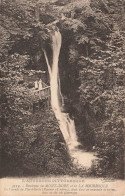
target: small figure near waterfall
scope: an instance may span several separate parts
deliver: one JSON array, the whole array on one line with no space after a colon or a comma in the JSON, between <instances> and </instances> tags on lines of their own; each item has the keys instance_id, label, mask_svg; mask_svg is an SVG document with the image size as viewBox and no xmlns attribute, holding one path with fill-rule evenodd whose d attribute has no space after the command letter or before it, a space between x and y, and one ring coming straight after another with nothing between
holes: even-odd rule
<instances>
[{"instance_id":1,"label":"small figure near waterfall","mask_svg":"<svg viewBox=\"0 0 125 196\"><path fill-rule=\"evenodd\" d=\"M42 90L43 89L42 80L40 79L38 83L38 90Z\"/></svg>"},{"instance_id":2,"label":"small figure near waterfall","mask_svg":"<svg viewBox=\"0 0 125 196\"><path fill-rule=\"evenodd\" d=\"M42 80L40 79L38 82L37 79L34 83L36 91L37 90L42 90L43 88Z\"/></svg>"},{"instance_id":3,"label":"small figure near waterfall","mask_svg":"<svg viewBox=\"0 0 125 196\"><path fill-rule=\"evenodd\" d=\"M42 98L42 94L41 90L43 89L42 80L40 79L38 83L39 96L40 100Z\"/></svg>"},{"instance_id":4,"label":"small figure near waterfall","mask_svg":"<svg viewBox=\"0 0 125 196\"><path fill-rule=\"evenodd\" d=\"M36 81L34 82L35 86L35 89L38 90L38 81Z\"/></svg>"}]
</instances>

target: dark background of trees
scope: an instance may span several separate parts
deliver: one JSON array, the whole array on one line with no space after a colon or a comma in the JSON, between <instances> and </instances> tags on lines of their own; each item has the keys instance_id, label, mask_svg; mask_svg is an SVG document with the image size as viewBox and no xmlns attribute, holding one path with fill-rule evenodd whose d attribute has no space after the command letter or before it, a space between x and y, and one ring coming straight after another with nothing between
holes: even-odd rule
<instances>
[{"instance_id":1,"label":"dark background of trees","mask_svg":"<svg viewBox=\"0 0 125 196\"><path fill-rule=\"evenodd\" d=\"M125 108L124 106L125 96L124 92L125 80L124 76L125 72L125 24L124 1L120 0L100 0L96 1L92 0L90 4L86 4L81 0L78 1L68 0L63 1L59 0L52 1L14 0L1 0L0 5L1 9L0 36L1 94L1 144L0 148L1 158L1 176L49 175L53 174L55 175L66 174L72 175L82 173L73 167L64 141L53 113L51 109L42 108L33 113L31 109L33 102L33 95L32 91L33 85L33 81L42 77L40 70L48 71L42 49L46 47L47 52L51 60L51 45L48 30L52 29L54 25L47 25L55 20L58 20L57 25L62 35L62 45L59 64L61 81L61 87L65 102L65 109L76 122L76 128L79 139L85 150L91 150L94 145L97 156L101 158L100 162L89 171L89 175L106 176L118 178L123 178L124 174L123 170L124 166L124 134ZM47 73L45 81L49 84Z\"/></svg>"}]
</instances>

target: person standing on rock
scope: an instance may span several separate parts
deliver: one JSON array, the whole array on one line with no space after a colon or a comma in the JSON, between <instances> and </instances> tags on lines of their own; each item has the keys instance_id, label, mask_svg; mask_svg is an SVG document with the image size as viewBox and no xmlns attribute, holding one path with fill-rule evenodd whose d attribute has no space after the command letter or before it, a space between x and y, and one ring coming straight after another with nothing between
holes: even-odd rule
<instances>
[{"instance_id":1,"label":"person standing on rock","mask_svg":"<svg viewBox=\"0 0 125 196\"><path fill-rule=\"evenodd\" d=\"M38 81L36 81L34 82L35 86L36 91L38 88Z\"/></svg>"},{"instance_id":2,"label":"person standing on rock","mask_svg":"<svg viewBox=\"0 0 125 196\"><path fill-rule=\"evenodd\" d=\"M43 89L42 80L40 79L38 83L39 85L39 86L38 90L42 90Z\"/></svg>"},{"instance_id":3,"label":"person standing on rock","mask_svg":"<svg viewBox=\"0 0 125 196\"><path fill-rule=\"evenodd\" d=\"M38 83L39 96L40 100L42 96L42 91L41 90L43 89L42 80L40 79Z\"/></svg>"}]
</instances>

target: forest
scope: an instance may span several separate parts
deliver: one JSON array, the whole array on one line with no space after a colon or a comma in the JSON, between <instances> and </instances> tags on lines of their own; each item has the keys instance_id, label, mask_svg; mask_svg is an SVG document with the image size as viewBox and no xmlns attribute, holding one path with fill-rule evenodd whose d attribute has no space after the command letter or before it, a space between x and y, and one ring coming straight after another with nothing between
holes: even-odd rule
<instances>
[{"instance_id":1,"label":"forest","mask_svg":"<svg viewBox=\"0 0 125 196\"><path fill-rule=\"evenodd\" d=\"M1 77L0 81L1 87L1 110L0 116L1 120L0 141L0 177L13 176L35 176L66 175L73 176L77 175L82 176L107 177L123 179L124 177L125 127L125 33L125 0L36 0L0 0L0 57ZM50 84L46 60L42 49L46 49L50 62L52 57L51 46L50 33L54 28L58 28L62 36L62 44L59 59L59 65L60 85L65 104L65 111L75 122L77 136L82 148L87 152L93 151L99 159L98 163L94 163L89 169L74 166L57 121L51 107L47 107L43 102L40 107L36 106L33 110L34 100L34 96L33 92L34 86L34 81L42 79L48 85Z\"/></svg>"}]
</instances>

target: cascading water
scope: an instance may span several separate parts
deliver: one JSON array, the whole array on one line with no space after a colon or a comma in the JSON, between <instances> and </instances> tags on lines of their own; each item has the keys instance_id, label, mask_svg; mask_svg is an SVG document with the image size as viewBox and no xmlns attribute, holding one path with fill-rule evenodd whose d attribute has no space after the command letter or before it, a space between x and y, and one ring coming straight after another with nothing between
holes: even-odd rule
<instances>
[{"instance_id":1,"label":"cascading water","mask_svg":"<svg viewBox=\"0 0 125 196\"><path fill-rule=\"evenodd\" d=\"M60 87L60 83L59 72L58 63L61 45L62 40L60 32L57 30L51 35L52 39L52 45L53 57L52 66L49 65L49 63L47 55L45 50L43 50L48 68L50 79L51 97L51 105L57 120L59 124L59 126L65 141L68 147L70 154L74 161L74 162L85 166L85 161L83 161L83 157L86 152L83 152L77 148L79 144L78 141L76 133L74 120L70 119L69 114L63 112L63 106L62 101L63 103L63 97L61 93ZM86 164L88 167L88 162ZM87 155L86 153L85 157Z\"/></svg>"}]
</instances>

